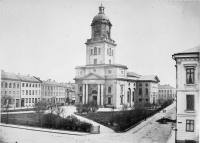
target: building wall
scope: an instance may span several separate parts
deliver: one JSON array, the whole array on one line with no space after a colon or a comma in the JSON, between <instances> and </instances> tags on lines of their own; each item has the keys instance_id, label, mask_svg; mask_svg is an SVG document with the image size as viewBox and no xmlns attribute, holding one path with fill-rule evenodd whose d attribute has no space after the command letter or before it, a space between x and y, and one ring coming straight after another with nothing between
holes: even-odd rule
<instances>
[{"instance_id":1,"label":"building wall","mask_svg":"<svg viewBox=\"0 0 200 143\"><path fill-rule=\"evenodd\" d=\"M11 106L16 107L21 107L20 100L20 82L19 80L5 79L1 79L1 96L4 95L8 95L12 97L13 99L11 103ZM6 82L7 84L7 89L5 86ZM8 86L11 84L11 87ZM15 83L15 88L14 86Z\"/></svg>"},{"instance_id":2,"label":"building wall","mask_svg":"<svg viewBox=\"0 0 200 143\"><path fill-rule=\"evenodd\" d=\"M186 58L179 58L181 59L177 59L177 136L176 140L179 141L192 140L199 141L199 134L198 136L199 130L199 123L198 119L199 115L199 76L199 62L193 58L192 59ZM194 77L194 84L187 84L186 79L186 70L188 65L195 66ZM187 110L186 104L187 105L186 95L194 95L194 110ZM190 119L194 120L194 132L187 132L186 129L186 120L187 120Z\"/></svg>"},{"instance_id":3,"label":"building wall","mask_svg":"<svg viewBox=\"0 0 200 143\"><path fill-rule=\"evenodd\" d=\"M39 101L40 101L41 97L41 83L39 82L23 81L21 81L21 94L22 106L24 101L24 107L29 106L34 106L35 103ZM26 86L28 83L28 87ZM37 88L36 86L37 84Z\"/></svg>"}]
</instances>

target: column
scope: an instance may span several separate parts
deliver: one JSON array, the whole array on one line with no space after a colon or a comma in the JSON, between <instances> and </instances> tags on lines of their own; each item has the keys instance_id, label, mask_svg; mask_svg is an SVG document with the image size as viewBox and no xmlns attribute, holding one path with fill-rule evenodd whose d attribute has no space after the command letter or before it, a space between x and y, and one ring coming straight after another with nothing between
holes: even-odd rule
<instances>
[{"instance_id":1,"label":"column","mask_svg":"<svg viewBox=\"0 0 200 143\"><path fill-rule=\"evenodd\" d=\"M102 83L101 88L101 104L103 107L103 97L104 99L103 95L104 97L104 92L103 91L104 85Z\"/></svg>"},{"instance_id":2,"label":"column","mask_svg":"<svg viewBox=\"0 0 200 143\"><path fill-rule=\"evenodd\" d=\"M97 105L100 105L100 84L98 84L98 88L97 99Z\"/></svg>"},{"instance_id":3,"label":"column","mask_svg":"<svg viewBox=\"0 0 200 143\"><path fill-rule=\"evenodd\" d=\"M85 84L83 84L83 92L82 99L82 103L85 104Z\"/></svg>"},{"instance_id":4,"label":"column","mask_svg":"<svg viewBox=\"0 0 200 143\"><path fill-rule=\"evenodd\" d=\"M86 84L86 105L88 102L88 84Z\"/></svg>"}]
</instances>

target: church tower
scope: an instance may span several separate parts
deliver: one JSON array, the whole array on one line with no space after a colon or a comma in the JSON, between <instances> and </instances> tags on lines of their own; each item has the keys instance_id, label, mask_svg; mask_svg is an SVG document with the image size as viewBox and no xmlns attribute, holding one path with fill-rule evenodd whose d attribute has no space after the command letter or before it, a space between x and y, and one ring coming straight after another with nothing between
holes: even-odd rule
<instances>
[{"instance_id":1,"label":"church tower","mask_svg":"<svg viewBox=\"0 0 200 143\"><path fill-rule=\"evenodd\" d=\"M88 39L86 43L86 50L87 48L86 55L86 65L90 65L107 64L115 64L116 45L114 40L111 39L111 29L112 25L108 17L105 15L104 10L105 8L101 5L99 8L99 12L93 19L91 26L91 39Z\"/></svg>"}]
</instances>

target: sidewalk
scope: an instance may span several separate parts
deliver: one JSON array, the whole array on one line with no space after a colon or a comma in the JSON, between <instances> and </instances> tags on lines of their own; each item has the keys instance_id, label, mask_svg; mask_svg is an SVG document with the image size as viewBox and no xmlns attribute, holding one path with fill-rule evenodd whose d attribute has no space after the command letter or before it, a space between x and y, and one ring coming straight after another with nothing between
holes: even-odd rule
<instances>
[{"instance_id":1,"label":"sidewalk","mask_svg":"<svg viewBox=\"0 0 200 143\"><path fill-rule=\"evenodd\" d=\"M8 127L13 128L15 128L29 130L35 131L46 132L52 133L63 134L74 135L81 136L90 135L90 133L79 132L73 131L62 130L50 129L35 127L31 127L18 125L8 124L0 123L0 126Z\"/></svg>"}]
</instances>

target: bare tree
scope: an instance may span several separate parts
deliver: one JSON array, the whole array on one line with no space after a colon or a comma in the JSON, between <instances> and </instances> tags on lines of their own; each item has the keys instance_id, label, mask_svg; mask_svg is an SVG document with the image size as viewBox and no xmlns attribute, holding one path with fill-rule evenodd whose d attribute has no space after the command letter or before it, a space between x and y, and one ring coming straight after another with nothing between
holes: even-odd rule
<instances>
[{"instance_id":1,"label":"bare tree","mask_svg":"<svg viewBox=\"0 0 200 143\"><path fill-rule=\"evenodd\" d=\"M7 122L8 124L8 109L10 108L12 101L13 97L12 97L8 95L1 95L1 108L3 111L4 107L7 112L6 124Z\"/></svg>"},{"instance_id":2,"label":"bare tree","mask_svg":"<svg viewBox=\"0 0 200 143\"><path fill-rule=\"evenodd\" d=\"M36 113L36 119L39 123L41 127L42 126L43 116L44 112L47 110L48 104L47 102L43 101L39 101L37 104L36 102L34 106L36 107L34 109Z\"/></svg>"},{"instance_id":3,"label":"bare tree","mask_svg":"<svg viewBox=\"0 0 200 143\"><path fill-rule=\"evenodd\" d=\"M61 106L56 106L55 111L58 117L60 117L60 115L64 113L64 108ZM63 114L63 116L64 116L64 115Z\"/></svg>"}]
</instances>

